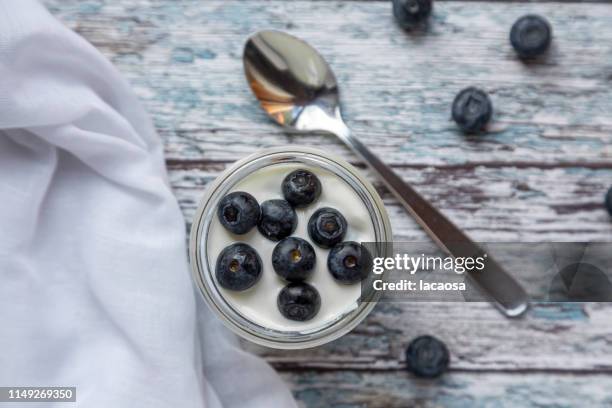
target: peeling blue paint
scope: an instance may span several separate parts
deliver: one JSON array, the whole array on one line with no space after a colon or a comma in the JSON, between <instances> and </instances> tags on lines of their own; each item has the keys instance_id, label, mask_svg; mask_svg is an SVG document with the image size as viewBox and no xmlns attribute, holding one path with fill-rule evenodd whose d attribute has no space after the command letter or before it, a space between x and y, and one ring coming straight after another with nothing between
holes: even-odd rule
<instances>
[{"instance_id":1,"label":"peeling blue paint","mask_svg":"<svg viewBox=\"0 0 612 408\"><path fill-rule=\"evenodd\" d=\"M305 390L298 391L294 393L296 399L304 402L308 406L316 406L322 400L322 396L320 391L316 389L307 389Z\"/></svg>"},{"instance_id":2,"label":"peeling blue paint","mask_svg":"<svg viewBox=\"0 0 612 408\"><path fill-rule=\"evenodd\" d=\"M173 62L180 63L192 63L194 60L194 53L192 49L187 47L177 47L172 50L171 58Z\"/></svg>"},{"instance_id":3,"label":"peeling blue paint","mask_svg":"<svg viewBox=\"0 0 612 408\"><path fill-rule=\"evenodd\" d=\"M193 63L196 58L207 60L211 60L216 58L217 54L209 49L193 49L189 47L177 47L172 50L171 57L172 62L179 63Z\"/></svg>"},{"instance_id":4,"label":"peeling blue paint","mask_svg":"<svg viewBox=\"0 0 612 408\"><path fill-rule=\"evenodd\" d=\"M197 90L189 87L182 87L184 88L168 89L160 89L159 99L166 102L171 102L177 110L182 111L198 107L201 103L201 99Z\"/></svg>"},{"instance_id":5,"label":"peeling blue paint","mask_svg":"<svg viewBox=\"0 0 612 408\"><path fill-rule=\"evenodd\" d=\"M195 51L195 55L199 58L209 60L215 59L217 55L216 53L208 49L199 49Z\"/></svg>"},{"instance_id":6,"label":"peeling blue paint","mask_svg":"<svg viewBox=\"0 0 612 408\"><path fill-rule=\"evenodd\" d=\"M568 303L570 302L560 303L538 302L533 305L531 312L535 318L544 319L554 321L565 320L584 321L588 321L588 316L584 309L583 305L580 303Z\"/></svg>"},{"instance_id":7,"label":"peeling blue paint","mask_svg":"<svg viewBox=\"0 0 612 408\"><path fill-rule=\"evenodd\" d=\"M82 14L94 14L98 13L101 9L103 4L91 2L84 2L79 4L79 12Z\"/></svg>"},{"instance_id":8,"label":"peeling blue paint","mask_svg":"<svg viewBox=\"0 0 612 408\"><path fill-rule=\"evenodd\" d=\"M114 64L137 64L141 62L143 58L141 54L135 53L126 53L122 54L119 54L113 57L112 60Z\"/></svg>"}]
</instances>

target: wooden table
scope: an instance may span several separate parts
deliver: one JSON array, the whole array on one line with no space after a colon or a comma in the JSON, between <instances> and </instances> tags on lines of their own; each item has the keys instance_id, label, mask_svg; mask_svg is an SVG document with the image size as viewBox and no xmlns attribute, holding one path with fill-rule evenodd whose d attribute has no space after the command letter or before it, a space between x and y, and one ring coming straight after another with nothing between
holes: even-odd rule
<instances>
[{"instance_id":1,"label":"wooden table","mask_svg":"<svg viewBox=\"0 0 612 408\"><path fill-rule=\"evenodd\" d=\"M253 99L243 77L241 55L246 35L263 28L284 29L309 41L330 61L342 86L346 118L360 138L478 241L612 241L612 224L602 205L605 190L612 185L612 6L603 4L475 2L437 2L429 33L406 35L393 22L388 1L355 1L99 0L46 0L52 12L106 54L131 83L151 115L165 143L171 182L189 223L206 185L235 160L261 148L293 143L320 147L361 165L351 153L333 138L324 135L290 136L268 121ZM304 407L422 407L612 406L612 304L536 304L524 319L507 320L487 303L460 304L382 303L354 332L326 346L297 352L280 352L249 346L278 369ZM533 11L548 17L554 28L554 46L547 62L530 66L518 62L508 43L509 28L520 15ZM470 84L490 91L496 109L494 131L481 137L465 137L456 130L449 113L454 94ZM427 333L443 338L452 352L451 371L438 380L419 381L404 371L404 347L414 336ZM427 240L426 235L377 182L392 219L396 240Z\"/></svg>"}]
</instances>

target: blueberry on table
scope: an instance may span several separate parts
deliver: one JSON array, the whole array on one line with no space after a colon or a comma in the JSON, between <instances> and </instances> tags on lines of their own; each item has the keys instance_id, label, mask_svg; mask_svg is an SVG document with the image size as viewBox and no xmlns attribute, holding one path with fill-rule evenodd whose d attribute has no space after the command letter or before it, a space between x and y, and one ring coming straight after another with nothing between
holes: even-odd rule
<instances>
[{"instance_id":1,"label":"blueberry on table","mask_svg":"<svg viewBox=\"0 0 612 408\"><path fill-rule=\"evenodd\" d=\"M333 247L329 253L327 262L328 268L334 279L343 284L351 284L359 282L366 278L372 266L372 258L368 250L357 242L349 241L340 243Z\"/></svg>"},{"instance_id":2,"label":"blueberry on table","mask_svg":"<svg viewBox=\"0 0 612 408\"><path fill-rule=\"evenodd\" d=\"M536 15L526 15L517 20L512 27L510 34L510 40L511 44L519 56L526 59L537 57L545 53L550 45L552 37L552 29L547 20L540 16Z\"/></svg>"},{"instance_id":3,"label":"blueberry on table","mask_svg":"<svg viewBox=\"0 0 612 408\"><path fill-rule=\"evenodd\" d=\"M461 91L454 100L452 107L452 118L464 133L476 133L482 131L488 123L492 117L493 107L491 101L486 92L474 87L470 87Z\"/></svg>"},{"instance_id":4,"label":"blueberry on table","mask_svg":"<svg viewBox=\"0 0 612 408\"><path fill-rule=\"evenodd\" d=\"M311 172L306 170L298 169L286 176L281 185L284 197L293 207L303 207L308 205L317 200L321 193L322 189L321 183L316 175Z\"/></svg>"},{"instance_id":5,"label":"blueberry on table","mask_svg":"<svg viewBox=\"0 0 612 408\"><path fill-rule=\"evenodd\" d=\"M406 359L407 369L419 377L428 378L432 378L437 377L443 373L448 368L450 359L449 352L445 344L436 338L431 336L426 335L415 338L408 346L406 352Z\"/></svg>"},{"instance_id":6,"label":"blueberry on table","mask_svg":"<svg viewBox=\"0 0 612 408\"><path fill-rule=\"evenodd\" d=\"M261 217L258 225L258 229L262 235L273 241L278 241L292 234L296 228L298 220L295 211L287 200L275 199L266 201L261 204Z\"/></svg>"},{"instance_id":7,"label":"blueberry on table","mask_svg":"<svg viewBox=\"0 0 612 408\"><path fill-rule=\"evenodd\" d=\"M300 238L292 237L287 237L279 242L275 247L272 254L272 264L276 273L283 278L289 281L301 281L307 279L311 274L316 262L316 255L312 246L306 241Z\"/></svg>"},{"instance_id":8,"label":"blueberry on table","mask_svg":"<svg viewBox=\"0 0 612 408\"><path fill-rule=\"evenodd\" d=\"M328 207L324 207L317 210L310 218L308 224L308 232L311 239L319 246L323 248L330 248L342 241L346 233L347 227L347 222L343 215L338 210Z\"/></svg>"},{"instance_id":9,"label":"blueberry on table","mask_svg":"<svg viewBox=\"0 0 612 408\"><path fill-rule=\"evenodd\" d=\"M320 296L317 290L312 286L303 282L291 283L281 290L277 299L277 306L282 315L288 319L296 321L306 321L312 319L319 311L321 304Z\"/></svg>"},{"instance_id":10,"label":"blueberry on table","mask_svg":"<svg viewBox=\"0 0 612 408\"><path fill-rule=\"evenodd\" d=\"M606 195L605 201L605 205L610 216L612 216L612 188L611 186Z\"/></svg>"},{"instance_id":11,"label":"blueberry on table","mask_svg":"<svg viewBox=\"0 0 612 408\"><path fill-rule=\"evenodd\" d=\"M245 234L254 227L258 223L261 213L260 207L256 199L251 195L245 192L233 192L223 197L218 206L217 213L220 222L226 229L235 234Z\"/></svg>"},{"instance_id":12,"label":"blueberry on table","mask_svg":"<svg viewBox=\"0 0 612 408\"><path fill-rule=\"evenodd\" d=\"M411 29L423 23L429 16L432 10L432 0L393 0L393 13L396 20L403 29Z\"/></svg>"},{"instance_id":13,"label":"blueberry on table","mask_svg":"<svg viewBox=\"0 0 612 408\"><path fill-rule=\"evenodd\" d=\"M216 264L215 272L217 281L223 288L236 291L243 291L253 286L260 279L262 272L262 263L260 258L256 251L249 245L242 243L235 243L223 249L218 258Z\"/></svg>"}]
</instances>

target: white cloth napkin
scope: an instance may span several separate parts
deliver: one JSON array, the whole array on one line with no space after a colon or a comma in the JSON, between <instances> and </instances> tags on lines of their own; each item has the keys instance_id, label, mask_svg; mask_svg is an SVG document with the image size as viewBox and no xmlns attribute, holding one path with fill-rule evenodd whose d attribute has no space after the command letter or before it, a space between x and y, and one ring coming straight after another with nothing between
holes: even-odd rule
<instances>
[{"instance_id":1,"label":"white cloth napkin","mask_svg":"<svg viewBox=\"0 0 612 408\"><path fill-rule=\"evenodd\" d=\"M57 22L40 4L33 0L5 1L0 1L0 217L0 386L76 386L78 407L180 407L295 407L291 394L271 368L260 359L242 351L235 340L208 311L194 291L187 263L184 220L166 179L162 145L142 107L114 68L87 42Z\"/></svg>"}]
</instances>

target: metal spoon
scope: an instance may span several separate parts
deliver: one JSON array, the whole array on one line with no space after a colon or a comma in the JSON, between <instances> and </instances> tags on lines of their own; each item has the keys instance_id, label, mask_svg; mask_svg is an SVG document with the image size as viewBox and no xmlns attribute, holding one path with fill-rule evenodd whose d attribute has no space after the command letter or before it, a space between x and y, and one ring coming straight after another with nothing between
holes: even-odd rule
<instances>
[{"instance_id":1,"label":"metal spoon","mask_svg":"<svg viewBox=\"0 0 612 408\"><path fill-rule=\"evenodd\" d=\"M484 253L481 248L386 165L353 135L341 117L339 90L335 76L328 64L316 50L300 39L279 31L261 31L250 37L246 44L243 57L246 77L252 90L269 116L288 129L306 132L325 132L334 134L363 159L379 176L386 186L441 248L454 257L477 256ZM528 308L528 297L522 287L490 257L487 258L486 270L469 272L469 276L507 316L518 316Z\"/></svg>"}]
</instances>

